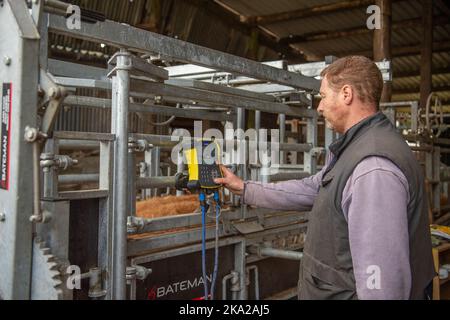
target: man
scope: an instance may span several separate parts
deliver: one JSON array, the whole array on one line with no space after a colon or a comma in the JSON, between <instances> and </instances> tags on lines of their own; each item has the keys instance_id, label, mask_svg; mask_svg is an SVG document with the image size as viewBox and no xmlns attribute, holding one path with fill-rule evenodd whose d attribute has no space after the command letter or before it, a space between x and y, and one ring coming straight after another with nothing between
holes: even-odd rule
<instances>
[{"instance_id":1,"label":"man","mask_svg":"<svg viewBox=\"0 0 450 320\"><path fill-rule=\"evenodd\" d=\"M318 111L325 119L327 126L342 135L330 147L330 155L321 171L309 178L276 183L244 182L223 166L224 177L216 180L235 194L241 195L244 203L261 207L285 210L311 210L300 273L299 286L299 299L426 299L425 291L435 274L432 258L423 175L413 154L402 137L379 110L379 105L383 84L381 73L370 59L360 56L349 56L336 61L322 71L321 98Z\"/></svg>"}]
</instances>

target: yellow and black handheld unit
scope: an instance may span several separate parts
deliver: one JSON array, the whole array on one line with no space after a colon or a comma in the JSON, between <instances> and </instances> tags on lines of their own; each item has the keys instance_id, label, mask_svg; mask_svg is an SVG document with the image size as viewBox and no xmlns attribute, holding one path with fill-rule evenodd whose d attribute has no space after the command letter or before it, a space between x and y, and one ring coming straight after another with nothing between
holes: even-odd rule
<instances>
[{"instance_id":1,"label":"yellow and black handheld unit","mask_svg":"<svg viewBox=\"0 0 450 320\"><path fill-rule=\"evenodd\" d=\"M211 140L198 139L183 145L183 149L184 159L188 166L188 174L180 172L175 175L175 187L179 190L186 188L191 191L198 191L200 207L202 212L202 274L204 279L206 279L206 217L210 207L206 194L213 194L215 205L216 216L215 219L216 225L214 265L213 274L211 282L211 292L206 280L204 282L204 300L213 299L218 270L218 254L219 250L218 246L219 240L219 220L221 208L219 189L221 185L214 182L214 178L222 178L222 173L219 166L220 160L220 147L218 143Z\"/></svg>"},{"instance_id":2,"label":"yellow and black handheld unit","mask_svg":"<svg viewBox=\"0 0 450 320\"><path fill-rule=\"evenodd\" d=\"M220 160L220 147L217 142L210 140L203 140L199 139L194 141L191 145L184 149L184 153L187 165L188 165L188 175L187 188L191 190L206 189L216 189L221 187L221 185L214 182L214 178L222 178L222 173L219 166Z\"/></svg>"}]
</instances>

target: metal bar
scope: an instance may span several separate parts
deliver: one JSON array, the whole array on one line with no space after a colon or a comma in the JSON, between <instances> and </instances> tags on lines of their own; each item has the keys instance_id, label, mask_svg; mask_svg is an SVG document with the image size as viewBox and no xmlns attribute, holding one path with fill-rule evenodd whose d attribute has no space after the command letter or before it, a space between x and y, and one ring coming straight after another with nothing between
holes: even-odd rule
<instances>
[{"instance_id":1,"label":"metal bar","mask_svg":"<svg viewBox=\"0 0 450 320\"><path fill-rule=\"evenodd\" d=\"M49 23L49 31L59 34L76 37L83 39L107 44L118 47L124 47L141 52L151 53L156 52L180 61L189 62L203 66L210 67L238 74L245 75L272 82L279 83L310 90L319 91L320 82L316 79L272 67L250 60L211 49L206 48L158 34L107 20L101 23L93 24L83 23L80 29L68 29L66 25L66 20L62 17L54 16L50 16Z\"/></svg>"},{"instance_id":2,"label":"metal bar","mask_svg":"<svg viewBox=\"0 0 450 320\"><path fill-rule=\"evenodd\" d=\"M86 65L58 60L52 59L48 59L48 72L55 76L75 78L83 78L101 80L106 80L107 69L100 68Z\"/></svg>"},{"instance_id":3,"label":"metal bar","mask_svg":"<svg viewBox=\"0 0 450 320\"><path fill-rule=\"evenodd\" d=\"M130 67L130 75L135 75L149 77L154 79L158 81L163 81L169 79L168 71L163 68L159 67L148 62L141 58L134 55L130 55L129 58L131 63L129 67ZM116 61L117 57L121 53L117 53L110 59L109 64L116 65Z\"/></svg>"},{"instance_id":4,"label":"metal bar","mask_svg":"<svg viewBox=\"0 0 450 320\"><path fill-rule=\"evenodd\" d=\"M136 189L158 188L176 187L175 186L175 176L154 176L150 177L139 177L136 181Z\"/></svg>"},{"instance_id":5,"label":"metal bar","mask_svg":"<svg viewBox=\"0 0 450 320\"><path fill-rule=\"evenodd\" d=\"M184 170L184 166L183 157L181 152L178 153L177 162L177 174L180 173L182 173ZM176 190L176 196L179 196L183 195L184 192L181 190Z\"/></svg>"},{"instance_id":6,"label":"metal bar","mask_svg":"<svg viewBox=\"0 0 450 320\"><path fill-rule=\"evenodd\" d=\"M239 85L238 88L242 90L246 90L259 93L278 93L276 94L283 92L294 92L298 91L294 88L289 86L270 83L259 83L255 84Z\"/></svg>"},{"instance_id":7,"label":"metal bar","mask_svg":"<svg viewBox=\"0 0 450 320\"><path fill-rule=\"evenodd\" d=\"M33 4L33 9L41 11L36 15L39 15L39 20L38 24L40 37L39 60L39 65L41 69L47 70L48 66L48 36L47 30L48 18L48 14L44 13L42 3ZM37 6L40 8L36 8Z\"/></svg>"},{"instance_id":8,"label":"metal bar","mask_svg":"<svg viewBox=\"0 0 450 320\"><path fill-rule=\"evenodd\" d=\"M259 142L259 131L261 128L261 111L259 110L255 110L255 129L257 132L257 136Z\"/></svg>"},{"instance_id":9,"label":"metal bar","mask_svg":"<svg viewBox=\"0 0 450 320\"><path fill-rule=\"evenodd\" d=\"M402 107L409 106L413 104L417 103L417 101L400 101L398 102L384 102L380 103L380 107L384 108L385 107Z\"/></svg>"},{"instance_id":10,"label":"metal bar","mask_svg":"<svg viewBox=\"0 0 450 320\"><path fill-rule=\"evenodd\" d=\"M45 6L48 7L54 8L66 11L70 5L70 4L62 2L63 1L53 0L45 0Z\"/></svg>"},{"instance_id":11,"label":"metal bar","mask_svg":"<svg viewBox=\"0 0 450 320\"><path fill-rule=\"evenodd\" d=\"M254 265L250 265L252 266L248 266L246 270L247 270L249 275L250 271L250 270L254 270L255 288L255 300L260 300L259 280L259 273L258 266Z\"/></svg>"},{"instance_id":12,"label":"metal bar","mask_svg":"<svg viewBox=\"0 0 450 320\"><path fill-rule=\"evenodd\" d=\"M170 163L167 167L167 175L168 177L171 176L171 168ZM166 195L170 195L171 187L167 187L166 190Z\"/></svg>"},{"instance_id":13,"label":"metal bar","mask_svg":"<svg viewBox=\"0 0 450 320\"><path fill-rule=\"evenodd\" d=\"M55 82L55 84L65 87L84 88L94 88L98 89L111 90L112 86L111 82L108 80L87 79L83 78L67 77L53 77Z\"/></svg>"},{"instance_id":14,"label":"metal bar","mask_svg":"<svg viewBox=\"0 0 450 320\"><path fill-rule=\"evenodd\" d=\"M201 244L192 244L194 245L189 245L179 248L164 250L164 251L147 254L142 255L134 257L130 260L132 265L137 265L165 259L186 254L197 252L201 250ZM243 240L241 236L234 236L230 237L219 239L219 247L221 247L233 244L238 243ZM211 249L215 247L214 241L206 241L206 250Z\"/></svg>"},{"instance_id":15,"label":"metal bar","mask_svg":"<svg viewBox=\"0 0 450 320\"><path fill-rule=\"evenodd\" d=\"M94 190L85 190L69 191L65 191L59 192L58 197L59 198L54 200L76 200L83 199L100 198L107 197L109 194L109 190L96 189Z\"/></svg>"},{"instance_id":16,"label":"metal bar","mask_svg":"<svg viewBox=\"0 0 450 320\"><path fill-rule=\"evenodd\" d=\"M63 184L79 184L97 182L99 181L99 174L67 174L63 175L58 175L58 183Z\"/></svg>"},{"instance_id":17,"label":"metal bar","mask_svg":"<svg viewBox=\"0 0 450 320\"><path fill-rule=\"evenodd\" d=\"M134 218L139 221L138 224L143 225L138 231L132 234L143 234L162 231L170 229L193 227L198 227L201 223L201 214L196 213L195 213L181 215L146 219L144 218ZM307 218L307 214L303 212L292 211L288 212L276 212L268 210L257 209L253 209L249 211L246 222L255 221L262 216L264 217L264 226L267 230L288 224L304 222ZM227 218L227 224L234 225L236 222L238 224L242 222L239 210L228 211L223 211ZM226 235L236 234L237 230L233 227Z\"/></svg>"},{"instance_id":18,"label":"metal bar","mask_svg":"<svg viewBox=\"0 0 450 320\"><path fill-rule=\"evenodd\" d=\"M156 95L162 95L167 101L180 102L196 101L219 106L226 106L241 107L251 110L259 110L270 113L285 113L283 114L299 117L315 117L316 111L311 109L307 109L297 106L293 106L276 102L261 101L244 97L238 97L227 94L216 92L212 95L207 95L204 90L195 89L164 84L163 83L151 82L137 79L133 79L131 86L131 96L152 98ZM57 85L68 87L74 87L95 88L111 90L111 83L107 81L87 79L54 77Z\"/></svg>"},{"instance_id":19,"label":"metal bar","mask_svg":"<svg viewBox=\"0 0 450 320\"><path fill-rule=\"evenodd\" d=\"M160 162L161 148L157 146L151 150L150 175L152 179L160 176ZM175 181L174 177L163 177L166 178L165 183L163 183L163 187L171 186L173 187L175 183ZM152 196L158 196L158 189L156 188L152 188ZM171 182L170 178L173 178L173 185ZM156 182L159 180L153 180L152 181Z\"/></svg>"},{"instance_id":20,"label":"metal bar","mask_svg":"<svg viewBox=\"0 0 450 320\"><path fill-rule=\"evenodd\" d=\"M143 226L136 234L140 234L153 232L157 232L170 229L197 226L201 224L201 214L197 213L190 213L192 214L187 214L150 219L138 218L141 222ZM259 216L264 216L265 221L264 226L267 229L291 223L298 223L306 220L306 214L303 212L291 211L293 212L275 212L265 209L249 209L246 221L250 221L255 219ZM241 214L240 210L235 210L231 211L225 211L221 212L226 215L228 223L233 225L233 221L241 222Z\"/></svg>"},{"instance_id":21,"label":"metal bar","mask_svg":"<svg viewBox=\"0 0 450 320\"><path fill-rule=\"evenodd\" d=\"M234 256L235 254L234 270L239 273L239 291L232 291L235 300L243 300L247 299L246 273L246 242L245 237L241 242L235 245Z\"/></svg>"},{"instance_id":22,"label":"metal bar","mask_svg":"<svg viewBox=\"0 0 450 320\"><path fill-rule=\"evenodd\" d=\"M286 115L284 114L279 114L279 121L280 139L280 143L284 143L285 142L286 126ZM280 149L280 164L284 164L286 162L285 155L285 151L284 153L282 149Z\"/></svg>"},{"instance_id":23,"label":"metal bar","mask_svg":"<svg viewBox=\"0 0 450 320\"><path fill-rule=\"evenodd\" d=\"M227 121L231 120L234 116L222 112L202 110L197 110L194 112L188 109L178 108L163 105L130 103L129 108L129 112L150 112L166 116L174 116L183 118L198 119L212 120ZM99 98L83 96L68 96L64 101L63 105L70 106L81 106L98 108L107 109L111 108L111 100Z\"/></svg>"},{"instance_id":24,"label":"metal bar","mask_svg":"<svg viewBox=\"0 0 450 320\"><path fill-rule=\"evenodd\" d=\"M419 124L418 125L419 109L419 105L417 101L414 101L411 105L411 129L413 134L416 133L417 133Z\"/></svg>"},{"instance_id":25,"label":"metal bar","mask_svg":"<svg viewBox=\"0 0 450 320\"><path fill-rule=\"evenodd\" d=\"M236 159L238 165L238 169L239 175L243 181L247 180L247 165L246 167L247 160L245 156L245 152L242 150L246 150L246 143L244 134L246 127L245 108L237 108L236 121L237 139L238 143L242 146L238 148L238 159ZM243 204L242 197L239 196L240 202L240 210L241 208L242 219L245 219L247 214L247 205Z\"/></svg>"},{"instance_id":26,"label":"metal bar","mask_svg":"<svg viewBox=\"0 0 450 320\"><path fill-rule=\"evenodd\" d=\"M317 115L316 117L310 118L307 119L307 143L309 143L313 146L317 146L318 137L317 132ZM312 150L309 151L304 153L304 169L305 171L310 173L311 174L315 174L317 170L317 159L315 155Z\"/></svg>"},{"instance_id":27,"label":"metal bar","mask_svg":"<svg viewBox=\"0 0 450 320\"><path fill-rule=\"evenodd\" d=\"M112 236L113 235L112 228L113 207L112 192L107 197L99 199L99 215L98 238L98 266L108 275L112 275L112 259L113 255ZM100 172L99 177L99 188L108 190L112 190L113 156L113 144L110 142L100 142L100 151L99 168ZM102 277L103 282L103 286L106 290L106 294L105 299L109 300L112 298L111 283L111 277Z\"/></svg>"},{"instance_id":28,"label":"metal bar","mask_svg":"<svg viewBox=\"0 0 450 320\"><path fill-rule=\"evenodd\" d=\"M154 250L164 248L173 248L189 244L200 243L202 235L200 224L199 226L175 232L168 232L158 235L153 235L149 234L149 237L130 238L128 241L127 252L128 256L133 257ZM283 225L259 232L246 235L247 246L248 245L261 243L261 238L266 237L268 239L271 237L275 238L286 233L298 232L305 229L306 225L305 223L291 223L288 225ZM206 235L206 239L213 241L215 237L215 227L212 223L207 226ZM222 238L229 236L238 235L237 231L233 231L232 233L225 233L224 230L220 230L219 237Z\"/></svg>"},{"instance_id":29,"label":"metal bar","mask_svg":"<svg viewBox=\"0 0 450 320\"><path fill-rule=\"evenodd\" d=\"M115 134L115 161L113 181L114 189L114 193L113 206L114 210L113 227L113 252L114 250L112 277L113 278L112 287L113 299L118 300L122 300L126 298L126 261L127 253L126 240L127 234L126 230L128 210L127 202L128 198L127 182L128 180L128 114L129 98L130 80L128 67L131 63L129 53L122 49L117 57L117 64L112 81L116 90L113 94L112 109L115 110L115 117L112 118L112 133Z\"/></svg>"},{"instance_id":30,"label":"metal bar","mask_svg":"<svg viewBox=\"0 0 450 320\"><path fill-rule=\"evenodd\" d=\"M260 140L261 119L261 111L257 110L255 110L255 124L256 138L258 143L259 144ZM252 180L259 181L261 178L261 171L259 166L257 169L253 170L251 170L251 175L256 175L251 177ZM257 158L257 164L261 163L260 162L260 160L258 156ZM258 145L258 147L257 145L259 151L259 145Z\"/></svg>"},{"instance_id":31,"label":"metal bar","mask_svg":"<svg viewBox=\"0 0 450 320\"><path fill-rule=\"evenodd\" d=\"M249 248L249 251L252 253L257 254L261 256L264 256L278 258L293 260L301 260L303 256L303 253L289 250L284 250L267 247L258 247L254 246Z\"/></svg>"},{"instance_id":32,"label":"metal bar","mask_svg":"<svg viewBox=\"0 0 450 320\"><path fill-rule=\"evenodd\" d=\"M274 102L260 101L243 97L238 97L218 92L214 92L214 94L205 94L205 91L194 89L170 85L154 82L148 82L140 80L135 80L133 83L132 90L138 92L151 93L154 95L160 95L169 100L171 98L181 98L208 104L223 106L232 106L238 108L240 107L251 110L259 110L270 113L284 113L288 115L300 117L313 117L317 115L315 110L298 107L288 106L290 105Z\"/></svg>"},{"instance_id":33,"label":"metal bar","mask_svg":"<svg viewBox=\"0 0 450 320\"><path fill-rule=\"evenodd\" d=\"M43 222L43 214L41 210L41 176L40 157L42 149L42 145L40 141L36 141L32 144L33 146L32 156L33 178L33 214L31 217L31 222L39 222L37 223Z\"/></svg>"},{"instance_id":34,"label":"metal bar","mask_svg":"<svg viewBox=\"0 0 450 320\"><path fill-rule=\"evenodd\" d=\"M136 139L142 139L147 140L147 142L155 146L166 147L174 147L182 141L193 141L193 138L175 136L161 135L147 134L133 133L129 135ZM287 151L309 152L312 148L312 144L308 143L304 144L290 143L286 143L278 144L275 142L272 146L277 146L280 150ZM228 143L232 144L241 142L239 139L232 140L228 140L216 139L219 143L223 143L224 147Z\"/></svg>"},{"instance_id":35,"label":"metal bar","mask_svg":"<svg viewBox=\"0 0 450 320\"><path fill-rule=\"evenodd\" d=\"M44 10L46 13L58 15L62 16L66 16L67 13L64 10L53 7L46 7L48 6L44 7Z\"/></svg>"},{"instance_id":36,"label":"metal bar","mask_svg":"<svg viewBox=\"0 0 450 320\"><path fill-rule=\"evenodd\" d=\"M152 149L148 150L148 148L144 153L144 158L140 165L140 177L147 177L151 176L151 172L152 154ZM150 189L142 189L141 192L141 199L144 200L152 196L152 190Z\"/></svg>"},{"instance_id":37,"label":"metal bar","mask_svg":"<svg viewBox=\"0 0 450 320\"><path fill-rule=\"evenodd\" d=\"M58 141L58 144L59 150L99 150L100 148L100 142L96 141L82 140L68 140L62 139Z\"/></svg>"},{"instance_id":38,"label":"metal bar","mask_svg":"<svg viewBox=\"0 0 450 320\"><path fill-rule=\"evenodd\" d=\"M128 152L128 177L127 181L128 185L127 187L128 193L128 215L131 216L135 216L136 214L136 189L135 185L136 179L136 155L133 150L129 149Z\"/></svg>"},{"instance_id":39,"label":"metal bar","mask_svg":"<svg viewBox=\"0 0 450 320\"><path fill-rule=\"evenodd\" d=\"M166 116L173 116L182 118L193 119L197 119L219 121L230 121L233 117L233 115L220 111L197 110L193 111L192 109L170 107L162 105L150 104L138 104L134 103L130 105L130 112L150 112Z\"/></svg>"},{"instance_id":40,"label":"metal bar","mask_svg":"<svg viewBox=\"0 0 450 320\"><path fill-rule=\"evenodd\" d=\"M196 89L208 91L219 92L226 94L229 94L237 96L242 96L248 98L266 101L271 102L275 102L277 101L274 97L269 95L240 89L226 86L222 85L214 84L202 81L195 80L189 79L171 79L165 82L166 84Z\"/></svg>"},{"instance_id":41,"label":"metal bar","mask_svg":"<svg viewBox=\"0 0 450 320\"><path fill-rule=\"evenodd\" d=\"M58 178L56 170L45 170L43 173L43 198L53 198L58 197ZM59 154L59 147L57 143L56 144L54 139L47 139L45 143L44 152L50 154L56 155ZM40 171L43 169L39 168L38 170Z\"/></svg>"},{"instance_id":42,"label":"metal bar","mask_svg":"<svg viewBox=\"0 0 450 320\"><path fill-rule=\"evenodd\" d=\"M185 230L175 233L166 233L157 237L141 238L134 239L132 238L128 240L128 246L127 251L129 256L135 256L141 253L154 249L163 247L168 248L187 244L201 241L202 233L201 228L198 226L189 230ZM206 232L206 239L215 239L215 227L212 225L208 225ZM226 236L225 235L222 229L219 234L220 237Z\"/></svg>"},{"instance_id":43,"label":"metal bar","mask_svg":"<svg viewBox=\"0 0 450 320\"><path fill-rule=\"evenodd\" d=\"M103 141L114 141L114 135L106 133L96 133L86 132L64 131L55 131L53 134L53 138L63 140L61 139L70 140L82 140Z\"/></svg>"},{"instance_id":44,"label":"metal bar","mask_svg":"<svg viewBox=\"0 0 450 320\"><path fill-rule=\"evenodd\" d=\"M168 71L171 78L176 77L181 77L202 76L202 74L205 78L209 78L213 75L217 74L218 72L217 70L196 65L190 64L184 64L182 65L172 66L164 68ZM284 69L286 62L285 60L277 60L271 61L261 62L262 64L281 69ZM231 73L225 73L229 75Z\"/></svg>"}]
</instances>

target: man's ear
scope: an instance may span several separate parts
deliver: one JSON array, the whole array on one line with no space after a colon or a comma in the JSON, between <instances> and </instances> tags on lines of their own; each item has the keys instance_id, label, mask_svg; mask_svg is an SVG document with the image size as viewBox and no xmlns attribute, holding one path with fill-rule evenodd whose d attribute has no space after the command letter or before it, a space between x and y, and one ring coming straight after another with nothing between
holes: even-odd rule
<instances>
[{"instance_id":1,"label":"man's ear","mask_svg":"<svg viewBox=\"0 0 450 320\"><path fill-rule=\"evenodd\" d=\"M349 85L344 85L341 90L342 97L345 104L349 105L352 103L354 96L353 97L354 92L352 87Z\"/></svg>"}]
</instances>

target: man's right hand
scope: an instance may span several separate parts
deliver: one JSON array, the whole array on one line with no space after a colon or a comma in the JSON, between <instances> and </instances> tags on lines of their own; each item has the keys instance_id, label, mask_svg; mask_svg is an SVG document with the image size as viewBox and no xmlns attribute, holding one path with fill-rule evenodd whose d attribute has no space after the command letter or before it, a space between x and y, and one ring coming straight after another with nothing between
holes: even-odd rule
<instances>
[{"instance_id":1,"label":"man's right hand","mask_svg":"<svg viewBox=\"0 0 450 320\"><path fill-rule=\"evenodd\" d=\"M228 189L233 193L237 195L242 195L244 188L244 183L242 179L233 174L233 172L221 164L220 167L222 172L223 178L216 178L215 177L214 182L218 184L222 184L224 187Z\"/></svg>"}]
</instances>

